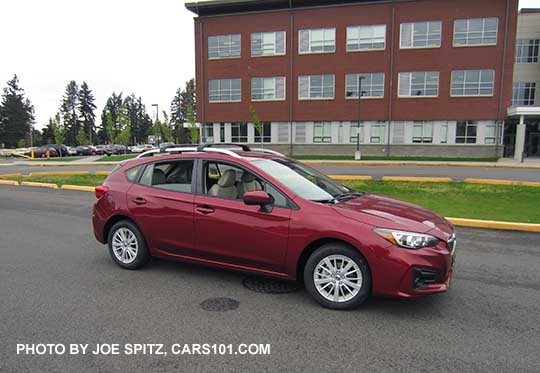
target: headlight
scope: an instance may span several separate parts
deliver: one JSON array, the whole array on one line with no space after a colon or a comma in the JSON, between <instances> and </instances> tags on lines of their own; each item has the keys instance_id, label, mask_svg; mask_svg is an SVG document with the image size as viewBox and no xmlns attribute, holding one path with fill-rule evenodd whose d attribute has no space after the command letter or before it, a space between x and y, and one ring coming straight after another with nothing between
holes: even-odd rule
<instances>
[{"instance_id":1,"label":"headlight","mask_svg":"<svg viewBox=\"0 0 540 373\"><path fill-rule=\"evenodd\" d=\"M395 245L401 247L408 249L416 249L432 247L436 246L439 242L438 239L430 235L412 232L378 228L373 231L390 242Z\"/></svg>"}]
</instances>

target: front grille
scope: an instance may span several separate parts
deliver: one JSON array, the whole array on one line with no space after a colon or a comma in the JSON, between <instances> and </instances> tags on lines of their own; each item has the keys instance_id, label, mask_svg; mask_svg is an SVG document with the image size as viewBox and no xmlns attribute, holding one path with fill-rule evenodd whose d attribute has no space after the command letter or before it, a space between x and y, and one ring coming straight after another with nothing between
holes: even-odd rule
<instances>
[{"instance_id":1,"label":"front grille","mask_svg":"<svg viewBox=\"0 0 540 373\"><path fill-rule=\"evenodd\" d=\"M435 283L437 279L438 273L437 271L431 269L419 268L413 268L413 289L425 289L431 284Z\"/></svg>"}]
</instances>

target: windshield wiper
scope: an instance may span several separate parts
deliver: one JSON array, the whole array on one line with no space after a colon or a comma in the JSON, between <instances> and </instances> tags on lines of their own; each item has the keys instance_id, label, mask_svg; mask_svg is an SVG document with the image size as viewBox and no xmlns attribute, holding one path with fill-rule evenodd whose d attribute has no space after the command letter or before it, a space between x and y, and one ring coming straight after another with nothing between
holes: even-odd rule
<instances>
[{"instance_id":1,"label":"windshield wiper","mask_svg":"<svg viewBox=\"0 0 540 373\"><path fill-rule=\"evenodd\" d=\"M342 201L348 199L362 196L365 193L356 191L350 191L352 192L343 193L339 195L334 197L334 200L340 202L338 201Z\"/></svg>"}]
</instances>

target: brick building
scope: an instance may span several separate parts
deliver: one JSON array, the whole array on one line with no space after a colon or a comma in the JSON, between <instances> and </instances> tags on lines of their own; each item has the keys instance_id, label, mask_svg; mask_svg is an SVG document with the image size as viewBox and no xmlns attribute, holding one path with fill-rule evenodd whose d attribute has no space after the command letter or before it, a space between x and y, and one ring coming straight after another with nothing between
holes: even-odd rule
<instances>
[{"instance_id":1,"label":"brick building","mask_svg":"<svg viewBox=\"0 0 540 373\"><path fill-rule=\"evenodd\" d=\"M255 108L263 126L262 140L276 150L298 154L352 154L359 142L362 154L491 157L503 154L503 124L511 103L518 0L373 0L369 1L275 0L210 0L186 4L187 8L198 15L195 20L197 117L203 128L203 138L219 142L259 143L262 138L252 124L251 105Z\"/></svg>"}]
</instances>

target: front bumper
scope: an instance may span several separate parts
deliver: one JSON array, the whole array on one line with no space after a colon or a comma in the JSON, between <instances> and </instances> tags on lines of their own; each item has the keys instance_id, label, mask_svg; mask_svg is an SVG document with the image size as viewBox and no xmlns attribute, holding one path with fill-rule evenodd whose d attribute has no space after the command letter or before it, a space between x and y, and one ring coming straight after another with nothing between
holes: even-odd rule
<instances>
[{"instance_id":1,"label":"front bumper","mask_svg":"<svg viewBox=\"0 0 540 373\"><path fill-rule=\"evenodd\" d=\"M449 289L454 272L455 254L455 240L448 242L440 242L438 246L429 249L409 250L394 246L389 246L378 258L379 262L376 268L372 268L373 286L373 294L381 296L402 297L411 298L431 294L445 292Z\"/></svg>"}]
</instances>

